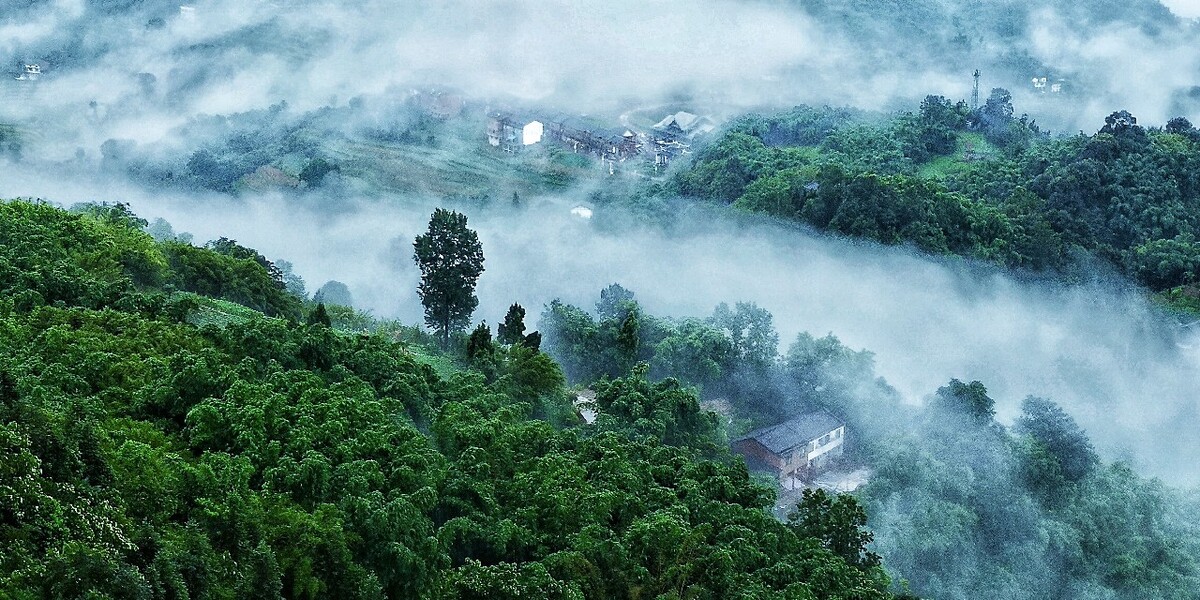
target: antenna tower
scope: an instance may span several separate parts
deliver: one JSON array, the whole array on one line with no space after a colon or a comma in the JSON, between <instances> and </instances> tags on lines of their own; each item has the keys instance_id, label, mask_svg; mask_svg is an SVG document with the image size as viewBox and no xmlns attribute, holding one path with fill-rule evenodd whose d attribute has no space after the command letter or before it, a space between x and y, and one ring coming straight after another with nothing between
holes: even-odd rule
<instances>
[{"instance_id":1,"label":"antenna tower","mask_svg":"<svg viewBox=\"0 0 1200 600\"><path fill-rule=\"evenodd\" d=\"M972 109L978 109L979 101L979 80L981 75L980 71L976 69L973 75L974 79L974 84L972 98Z\"/></svg>"}]
</instances>

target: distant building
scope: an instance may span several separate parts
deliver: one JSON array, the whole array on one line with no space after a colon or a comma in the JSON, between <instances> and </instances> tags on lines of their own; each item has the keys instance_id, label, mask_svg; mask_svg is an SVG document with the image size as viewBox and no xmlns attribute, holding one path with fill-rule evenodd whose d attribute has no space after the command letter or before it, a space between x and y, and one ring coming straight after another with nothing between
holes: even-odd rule
<instances>
[{"instance_id":1,"label":"distant building","mask_svg":"<svg viewBox=\"0 0 1200 600\"><path fill-rule=\"evenodd\" d=\"M577 153L593 155L611 163L620 162L637 154L641 150L635 133L625 130L609 129L595 124L582 117L558 117L549 121L548 126L549 136Z\"/></svg>"},{"instance_id":2,"label":"distant building","mask_svg":"<svg viewBox=\"0 0 1200 600\"><path fill-rule=\"evenodd\" d=\"M488 140L490 145L508 152L516 152L527 146L539 143L544 138L545 126L541 121L531 118L508 114L498 114L492 114L488 128Z\"/></svg>"},{"instance_id":3,"label":"distant building","mask_svg":"<svg viewBox=\"0 0 1200 600\"><path fill-rule=\"evenodd\" d=\"M23 64L23 72L15 78L20 81L35 81L39 79L42 73L41 65L36 64Z\"/></svg>"},{"instance_id":4,"label":"distant building","mask_svg":"<svg viewBox=\"0 0 1200 600\"><path fill-rule=\"evenodd\" d=\"M809 482L829 461L843 454L846 432L844 423L826 411L821 410L804 414L779 424L757 430L733 441L731 445L734 451L746 457L748 465L754 468L771 472L777 476L782 484L793 478Z\"/></svg>"},{"instance_id":5,"label":"distant building","mask_svg":"<svg viewBox=\"0 0 1200 600\"><path fill-rule=\"evenodd\" d=\"M717 126L708 118L684 111L679 112L669 115L653 126L654 131L664 137L670 138L674 140L687 139L713 131Z\"/></svg>"},{"instance_id":6,"label":"distant building","mask_svg":"<svg viewBox=\"0 0 1200 600\"><path fill-rule=\"evenodd\" d=\"M461 95L445 90L430 89L432 90L413 90L410 97L409 101L425 114L438 120L447 120L459 116L465 108L465 101Z\"/></svg>"},{"instance_id":7,"label":"distant building","mask_svg":"<svg viewBox=\"0 0 1200 600\"><path fill-rule=\"evenodd\" d=\"M1044 94L1048 93L1053 94L1059 94L1063 92L1066 81L1065 79L1059 79L1051 80L1047 77L1044 76L1040 77L1033 77L1031 81L1034 91Z\"/></svg>"},{"instance_id":8,"label":"distant building","mask_svg":"<svg viewBox=\"0 0 1200 600\"><path fill-rule=\"evenodd\" d=\"M656 171L667 168L674 159L689 152L691 140L696 137L712 132L716 127L715 123L708 118L684 111L668 115L653 126L654 134L652 140L654 151L654 163Z\"/></svg>"}]
</instances>

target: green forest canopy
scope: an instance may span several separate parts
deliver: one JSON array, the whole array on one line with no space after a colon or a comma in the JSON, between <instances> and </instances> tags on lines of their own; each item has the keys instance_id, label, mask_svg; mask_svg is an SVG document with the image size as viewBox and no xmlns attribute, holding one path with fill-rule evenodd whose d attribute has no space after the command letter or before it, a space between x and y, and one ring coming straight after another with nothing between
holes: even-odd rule
<instances>
[{"instance_id":1,"label":"green forest canopy","mask_svg":"<svg viewBox=\"0 0 1200 600\"><path fill-rule=\"evenodd\" d=\"M300 325L268 269L246 252L218 243L202 248L155 242L123 207L99 206L74 215L43 203L0 202L0 452L0 596L7 598L823 598L888 598L889 579L858 552L812 533L812 515L841 515L816 498L803 527L771 516L773 494L724 451L712 455L711 420L665 441L652 435L657 426L614 414L599 428L578 428L556 364L524 344L494 346L490 374L457 368L443 377L423 361L424 350L377 335L344 334L322 324ZM697 416L696 396L669 382L653 383L636 374L596 388L609 404L683 403ZM252 317L233 327L192 325L189 318L204 299L181 289L238 298L284 318ZM838 517L821 535L849 527L859 532L860 521ZM847 530L836 539L865 539Z\"/></svg>"},{"instance_id":2,"label":"green forest canopy","mask_svg":"<svg viewBox=\"0 0 1200 600\"><path fill-rule=\"evenodd\" d=\"M694 163L676 176L668 190L808 224L820 230L892 244L910 244L926 252L972 257L1016 268L1067 273L1080 265L1080 256L1097 256L1153 290L1197 293L1200 274L1200 132L1185 119L1176 117L1160 128L1144 128L1126 111L1113 112L1095 134L1050 138L1025 117L1015 117L1008 92L997 88L978 111L938 96L928 96L918 110L883 120L845 109L800 107L774 116L746 116L700 153Z\"/></svg>"}]
</instances>

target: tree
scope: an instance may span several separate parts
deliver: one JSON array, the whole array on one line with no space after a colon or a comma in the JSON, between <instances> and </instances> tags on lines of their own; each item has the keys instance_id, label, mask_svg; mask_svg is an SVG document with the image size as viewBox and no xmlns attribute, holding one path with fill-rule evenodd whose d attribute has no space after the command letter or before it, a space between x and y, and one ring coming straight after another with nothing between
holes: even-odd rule
<instances>
[{"instance_id":1,"label":"tree","mask_svg":"<svg viewBox=\"0 0 1200 600\"><path fill-rule=\"evenodd\" d=\"M306 322L309 325L323 325L327 327L331 327L331 320L325 307L324 303L318 303L316 307L308 316Z\"/></svg>"},{"instance_id":2,"label":"tree","mask_svg":"<svg viewBox=\"0 0 1200 600\"><path fill-rule=\"evenodd\" d=\"M1137 119L1130 113L1126 110L1120 110L1112 113L1105 118L1105 124L1100 130L1101 133L1111 133L1116 134L1128 129L1136 128Z\"/></svg>"},{"instance_id":3,"label":"tree","mask_svg":"<svg viewBox=\"0 0 1200 600\"><path fill-rule=\"evenodd\" d=\"M1189 120L1183 117L1175 117L1168 121L1165 127L1165 131L1169 133L1180 134L1185 134L1193 131L1194 127Z\"/></svg>"},{"instance_id":4,"label":"tree","mask_svg":"<svg viewBox=\"0 0 1200 600\"><path fill-rule=\"evenodd\" d=\"M995 414L994 406L995 402L988 396L986 387L980 381L973 381L968 384L952 378L946 386L939 388L933 400L935 405L946 411L967 416L979 424L990 423Z\"/></svg>"},{"instance_id":5,"label":"tree","mask_svg":"<svg viewBox=\"0 0 1200 600\"><path fill-rule=\"evenodd\" d=\"M1078 425L1073 418L1052 401L1030 395L1022 402L1022 415L1016 420L1015 429L1018 433L1030 436L1042 445L1057 462L1061 468L1063 476L1069 481L1079 481L1091 473L1099 464L1099 458L1086 434Z\"/></svg>"},{"instance_id":6,"label":"tree","mask_svg":"<svg viewBox=\"0 0 1200 600\"><path fill-rule=\"evenodd\" d=\"M734 359L745 366L764 368L771 365L775 361L778 351L779 338L773 327L773 318L769 311L752 302L738 302L732 311L726 302L718 305L709 321L715 327L723 331L731 343Z\"/></svg>"},{"instance_id":7,"label":"tree","mask_svg":"<svg viewBox=\"0 0 1200 600\"><path fill-rule=\"evenodd\" d=\"M467 353L468 359L473 361L478 357L491 355L494 351L494 346L492 342L491 330L485 322L479 324L469 337L467 348Z\"/></svg>"},{"instance_id":8,"label":"tree","mask_svg":"<svg viewBox=\"0 0 1200 600\"><path fill-rule=\"evenodd\" d=\"M524 322L526 311L521 305L514 303L508 310L503 322L498 326L497 335L497 340L501 343L510 345L520 343L524 338L524 333L526 328Z\"/></svg>"},{"instance_id":9,"label":"tree","mask_svg":"<svg viewBox=\"0 0 1200 600\"><path fill-rule=\"evenodd\" d=\"M618 362L620 371L625 372L629 370L637 359L640 342L639 337L639 322L637 310L630 310L623 320L616 338L616 350L618 354Z\"/></svg>"},{"instance_id":10,"label":"tree","mask_svg":"<svg viewBox=\"0 0 1200 600\"><path fill-rule=\"evenodd\" d=\"M303 278L294 272L292 263L285 260L275 261L275 266L279 269L286 288L289 293L303 299L307 298L306 284Z\"/></svg>"},{"instance_id":11,"label":"tree","mask_svg":"<svg viewBox=\"0 0 1200 600\"><path fill-rule=\"evenodd\" d=\"M603 319L623 319L630 310L630 306L636 303L634 293L618 284L613 283L600 292L601 299L596 306L597 314Z\"/></svg>"},{"instance_id":12,"label":"tree","mask_svg":"<svg viewBox=\"0 0 1200 600\"><path fill-rule=\"evenodd\" d=\"M326 160L320 156L310 161L301 171L298 178L310 186L318 185L328 173L336 171L340 172L339 166Z\"/></svg>"},{"instance_id":13,"label":"tree","mask_svg":"<svg viewBox=\"0 0 1200 600\"><path fill-rule=\"evenodd\" d=\"M451 333L462 330L469 324L471 315L478 304L474 291L478 277L483 271L484 258L481 244L476 233L467 227L467 217L460 213L439 208L433 213L426 233L417 237L414 242L414 259L423 274L417 291L425 310L425 321L441 339L443 346L447 346Z\"/></svg>"},{"instance_id":14,"label":"tree","mask_svg":"<svg viewBox=\"0 0 1200 600\"><path fill-rule=\"evenodd\" d=\"M534 331L524 337L521 343L531 350L539 351L542 339L540 332Z\"/></svg>"},{"instance_id":15,"label":"tree","mask_svg":"<svg viewBox=\"0 0 1200 600\"><path fill-rule=\"evenodd\" d=\"M852 496L840 494L832 498L822 489L806 489L794 512L789 515L789 523L800 536L816 538L821 541L823 546L844 559L847 564L864 570L880 566L881 557L867 549L875 536L865 528L867 519L866 512Z\"/></svg>"},{"instance_id":16,"label":"tree","mask_svg":"<svg viewBox=\"0 0 1200 600\"><path fill-rule=\"evenodd\" d=\"M313 296L313 300L319 303L327 303L333 305L345 306L349 307L354 305L353 297L347 285L339 281L331 280L321 286Z\"/></svg>"}]
</instances>

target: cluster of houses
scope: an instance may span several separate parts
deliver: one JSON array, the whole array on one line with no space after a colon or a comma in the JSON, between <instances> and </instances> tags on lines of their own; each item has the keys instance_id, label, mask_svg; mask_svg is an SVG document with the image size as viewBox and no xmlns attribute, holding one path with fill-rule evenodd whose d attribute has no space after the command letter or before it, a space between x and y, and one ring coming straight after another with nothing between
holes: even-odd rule
<instances>
[{"instance_id":1,"label":"cluster of houses","mask_svg":"<svg viewBox=\"0 0 1200 600\"><path fill-rule=\"evenodd\" d=\"M24 64L23 72L14 79L20 81L35 81L41 78L42 70L40 64Z\"/></svg>"},{"instance_id":2,"label":"cluster of houses","mask_svg":"<svg viewBox=\"0 0 1200 600\"><path fill-rule=\"evenodd\" d=\"M489 145L504 151L515 153L527 147L548 141L556 143L578 154L590 155L600 160L612 174L619 164L638 157L644 157L651 161L656 170L664 168L675 158L687 152L694 137L714 131L716 125L708 118L681 111L666 117L652 128L649 134L607 127L587 118L560 114L538 115L514 112L497 112L490 115L487 132Z\"/></svg>"},{"instance_id":3,"label":"cluster of houses","mask_svg":"<svg viewBox=\"0 0 1200 600\"><path fill-rule=\"evenodd\" d=\"M428 88L426 89L412 89L409 94L408 102L423 113L428 116L442 121L457 117L465 110L466 103L462 95L449 90L438 88Z\"/></svg>"}]
</instances>

